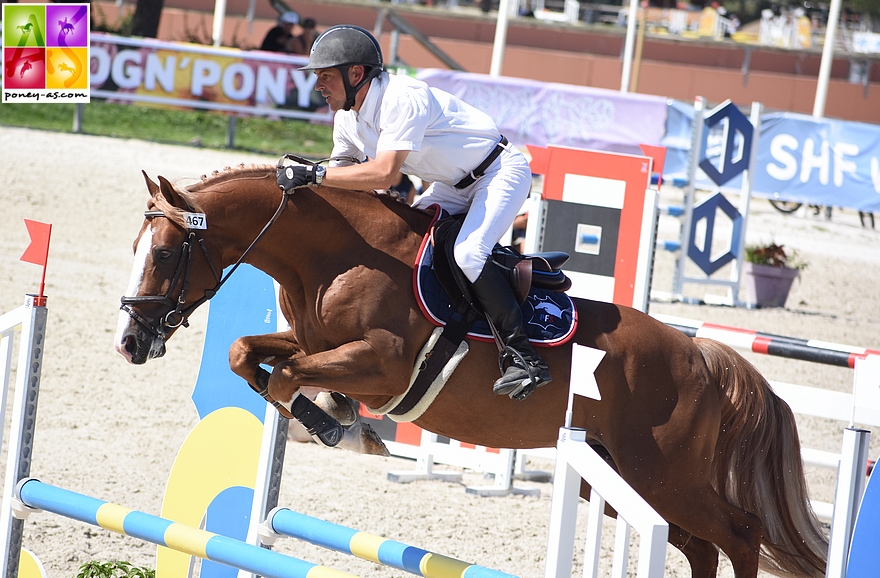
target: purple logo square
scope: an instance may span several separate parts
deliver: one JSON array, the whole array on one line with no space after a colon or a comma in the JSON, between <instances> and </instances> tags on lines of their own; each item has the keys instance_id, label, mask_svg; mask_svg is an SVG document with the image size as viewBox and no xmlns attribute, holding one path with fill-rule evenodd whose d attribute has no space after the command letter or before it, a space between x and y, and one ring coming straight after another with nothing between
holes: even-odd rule
<instances>
[{"instance_id":1,"label":"purple logo square","mask_svg":"<svg viewBox=\"0 0 880 578\"><path fill-rule=\"evenodd\" d=\"M46 6L46 46L88 47L89 29L88 5L80 4L59 4Z\"/></svg>"}]
</instances>

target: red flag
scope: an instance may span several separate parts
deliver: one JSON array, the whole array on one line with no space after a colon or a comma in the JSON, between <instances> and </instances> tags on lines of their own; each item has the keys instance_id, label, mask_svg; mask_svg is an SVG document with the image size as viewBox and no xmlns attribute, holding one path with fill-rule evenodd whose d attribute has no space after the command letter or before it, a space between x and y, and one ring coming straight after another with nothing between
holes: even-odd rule
<instances>
[{"instance_id":1,"label":"red flag","mask_svg":"<svg viewBox=\"0 0 880 578\"><path fill-rule=\"evenodd\" d=\"M45 267L47 263L51 231L52 225L40 222L24 219L31 240L32 241L19 260L39 265Z\"/></svg>"}]
</instances>

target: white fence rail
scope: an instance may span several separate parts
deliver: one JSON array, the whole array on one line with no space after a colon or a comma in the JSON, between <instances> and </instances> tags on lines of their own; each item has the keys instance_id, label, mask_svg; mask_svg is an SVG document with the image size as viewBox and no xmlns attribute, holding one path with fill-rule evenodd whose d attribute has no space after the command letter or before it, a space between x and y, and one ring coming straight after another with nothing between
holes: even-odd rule
<instances>
[{"instance_id":1,"label":"white fence rail","mask_svg":"<svg viewBox=\"0 0 880 578\"><path fill-rule=\"evenodd\" d=\"M658 578L664 575L668 524L585 442L585 431L561 427L558 443L545 572L545 578L571 576L579 494L582 479L588 480L592 488L590 502L584 566L584 577L597 577L605 506L609 503L618 513L611 576L623 578L627 575L630 535L633 528L641 537L637 571L637 578Z\"/></svg>"}]
</instances>

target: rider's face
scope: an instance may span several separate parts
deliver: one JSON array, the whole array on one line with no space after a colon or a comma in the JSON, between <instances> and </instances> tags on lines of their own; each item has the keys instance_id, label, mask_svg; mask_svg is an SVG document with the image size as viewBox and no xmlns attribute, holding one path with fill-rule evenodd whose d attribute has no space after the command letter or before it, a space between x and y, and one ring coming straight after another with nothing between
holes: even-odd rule
<instances>
[{"instance_id":1,"label":"rider's face","mask_svg":"<svg viewBox=\"0 0 880 578\"><path fill-rule=\"evenodd\" d=\"M340 70L334 68L316 69L317 81L315 85L315 90L320 92L325 99L331 111L335 112L344 108L346 98L345 89Z\"/></svg>"},{"instance_id":2,"label":"rider's face","mask_svg":"<svg viewBox=\"0 0 880 578\"><path fill-rule=\"evenodd\" d=\"M331 111L335 112L344 108L346 100L345 88L340 70L336 68L325 68L316 70L317 81L315 85L315 90L320 92L325 99ZM364 72L364 67L359 65L355 65L348 68L349 82L350 86L354 86L363 78ZM356 111L360 105L354 107Z\"/></svg>"}]
</instances>

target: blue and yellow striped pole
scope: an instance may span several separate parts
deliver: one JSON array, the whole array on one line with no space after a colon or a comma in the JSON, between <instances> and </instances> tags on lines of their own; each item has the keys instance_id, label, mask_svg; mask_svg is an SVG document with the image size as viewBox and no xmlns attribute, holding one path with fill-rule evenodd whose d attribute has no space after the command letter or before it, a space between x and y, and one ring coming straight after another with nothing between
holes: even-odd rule
<instances>
[{"instance_id":1,"label":"blue and yellow striped pole","mask_svg":"<svg viewBox=\"0 0 880 578\"><path fill-rule=\"evenodd\" d=\"M209 560L227 565L269 578L357 578L353 575L317 565L239 541L171 521L40 482L32 478L26 478L18 484L16 494L19 500L28 507L40 509Z\"/></svg>"},{"instance_id":2,"label":"blue and yellow striped pole","mask_svg":"<svg viewBox=\"0 0 880 578\"><path fill-rule=\"evenodd\" d=\"M375 535L355 530L280 507L272 510L267 517L266 525L277 534L293 537L316 545L388 566L427 578L516 578L509 574L465 562L444 556Z\"/></svg>"}]
</instances>

